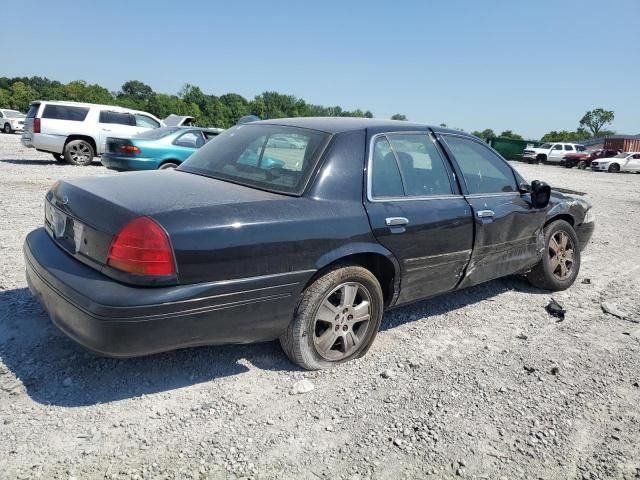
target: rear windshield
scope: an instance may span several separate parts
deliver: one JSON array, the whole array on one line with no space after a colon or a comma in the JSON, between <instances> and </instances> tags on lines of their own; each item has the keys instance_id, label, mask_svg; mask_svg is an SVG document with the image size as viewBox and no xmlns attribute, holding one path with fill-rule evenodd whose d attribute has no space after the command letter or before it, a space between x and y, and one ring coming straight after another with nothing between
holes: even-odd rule
<instances>
[{"instance_id":1,"label":"rear windshield","mask_svg":"<svg viewBox=\"0 0 640 480\"><path fill-rule=\"evenodd\" d=\"M204 175L245 185L278 192L298 195L302 193L306 184L319 160L320 155L329 138L329 134L313 130L275 125L245 124L228 129L210 141L180 166L180 170Z\"/></svg>"},{"instance_id":2,"label":"rear windshield","mask_svg":"<svg viewBox=\"0 0 640 480\"><path fill-rule=\"evenodd\" d=\"M35 118L38 110L40 106L40 103L35 103L31 104L27 113L27 118Z\"/></svg>"},{"instance_id":3,"label":"rear windshield","mask_svg":"<svg viewBox=\"0 0 640 480\"><path fill-rule=\"evenodd\" d=\"M84 121L88 113L89 109L85 107L79 107L63 105L57 105L49 104L45 106L42 116L42 118L76 121Z\"/></svg>"},{"instance_id":4,"label":"rear windshield","mask_svg":"<svg viewBox=\"0 0 640 480\"><path fill-rule=\"evenodd\" d=\"M145 131L134 136L141 139L153 140L163 138L179 130L179 127L162 127L157 129L149 130Z\"/></svg>"}]
</instances>

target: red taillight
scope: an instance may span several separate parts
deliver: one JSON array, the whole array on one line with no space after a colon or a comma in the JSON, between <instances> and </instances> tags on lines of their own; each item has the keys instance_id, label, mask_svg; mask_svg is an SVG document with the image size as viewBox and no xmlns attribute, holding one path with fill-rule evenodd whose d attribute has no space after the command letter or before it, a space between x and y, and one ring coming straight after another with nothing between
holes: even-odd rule
<instances>
[{"instance_id":1,"label":"red taillight","mask_svg":"<svg viewBox=\"0 0 640 480\"><path fill-rule=\"evenodd\" d=\"M140 153L140 149L138 147L131 145L122 144L118 147L122 153L136 155Z\"/></svg>"},{"instance_id":2,"label":"red taillight","mask_svg":"<svg viewBox=\"0 0 640 480\"><path fill-rule=\"evenodd\" d=\"M174 259L168 237L162 228L154 221L147 217L138 217L127 224L116 236L111 245L107 261L108 265L119 270L139 275L162 276L176 275Z\"/></svg>"},{"instance_id":3,"label":"red taillight","mask_svg":"<svg viewBox=\"0 0 640 480\"><path fill-rule=\"evenodd\" d=\"M41 131L41 119L39 118L34 118L33 121L33 133L40 133Z\"/></svg>"}]
</instances>

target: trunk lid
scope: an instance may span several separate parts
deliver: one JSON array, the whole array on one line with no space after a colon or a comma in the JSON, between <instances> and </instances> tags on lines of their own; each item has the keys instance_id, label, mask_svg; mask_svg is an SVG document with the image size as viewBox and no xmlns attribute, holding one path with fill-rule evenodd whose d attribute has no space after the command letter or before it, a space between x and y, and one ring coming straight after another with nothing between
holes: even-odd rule
<instances>
[{"instance_id":1,"label":"trunk lid","mask_svg":"<svg viewBox=\"0 0 640 480\"><path fill-rule=\"evenodd\" d=\"M109 275L109 268L105 267L110 247L115 236L129 221L141 216L150 216L166 229L171 241L171 226L164 219L185 216L210 214L212 207L233 208L238 204L259 202L280 199L284 196L180 171L149 171L128 173L105 177L88 177L58 182L47 195L45 206L45 227L54 241L67 252L79 260Z\"/></svg>"}]
</instances>

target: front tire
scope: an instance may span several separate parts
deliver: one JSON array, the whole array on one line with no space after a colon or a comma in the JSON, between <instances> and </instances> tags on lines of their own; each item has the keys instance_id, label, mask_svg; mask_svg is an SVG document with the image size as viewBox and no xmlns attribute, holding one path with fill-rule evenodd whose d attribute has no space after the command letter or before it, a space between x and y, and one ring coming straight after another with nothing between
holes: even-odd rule
<instances>
[{"instance_id":1,"label":"front tire","mask_svg":"<svg viewBox=\"0 0 640 480\"><path fill-rule=\"evenodd\" d=\"M64 157L66 162L73 165L78 165L85 166L91 164L95 155L93 147L90 143L84 140L74 140L66 143L64 150Z\"/></svg>"},{"instance_id":2,"label":"front tire","mask_svg":"<svg viewBox=\"0 0 640 480\"><path fill-rule=\"evenodd\" d=\"M528 281L534 286L548 290L557 291L566 289L572 285L579 272L581 258L578 238L572 226L567 221L559 220L546 226L544 230L545 249L541 260L527 275Z\"/></svg>"},{"instance_id":3,"label":"front tire","mask_svg":"<svg viewBox=\"0 0 640 480\"><path fill-rule=\"evenodd\" d=\"M5 123L4 128L3 126L3 131L5 134L9 134L13 133L13 130L10 123Z\"/></svg>"},{"instance_id":4,"label":"front tire","mask_svg":"<svg viewBox=\"0 0 640 480\"><path fill-rule=\"evenodd\" d=\"M376 336L383 316L383 294L377 278L369 271L359 266L342 266L330 270L316 280L304 290L291 322L280 338L281 346L291 361L308 370L324 369L362 356L368 351Z\"/></svg>"},{"instance_id":5,"label":"front tire","mask_svg":"<svg viewBox=\"0 0 640 480\"><path fill-rule=\"evenodd\" d=\"M620 171L620 165L616 163L612 163L608 168L608 172L611 173L619 173Z\"/></svg>"},{"instance_id":6,"label":"front tire","mask_svg":"<svg viewBox=\"0 0 640 480\"><path fill-rule=\"evenodd\" d=\"M578 162L577 167L578 169L582 170L586 169L587 163L586 161L582 160Z\"/></svg>"},{"instance_id":7,"label":"front tire","mask_svg":"<svg viewBox=\"0 0 640 480\"><path fill-rule=\"evenodd\" d=\"M64 155L56 153L52 153L52 157L58 162L64 162L65 160L65 159Z\"/></svg>"}]
</instances>

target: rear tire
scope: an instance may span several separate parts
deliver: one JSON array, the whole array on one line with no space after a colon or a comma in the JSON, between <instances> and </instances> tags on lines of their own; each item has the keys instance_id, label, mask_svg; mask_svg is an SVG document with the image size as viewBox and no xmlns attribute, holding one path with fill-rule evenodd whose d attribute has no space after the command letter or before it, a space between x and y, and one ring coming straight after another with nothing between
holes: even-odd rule
<instances>
[{"instance_id":1,"label":"rear tire","mask_svg":"<svg viewBox=\"0 0 640 480\"><path fill-rule=\"evenodd\" d=\"M582 170L586 169L587 163L586 161L582 160L578 162L577 167L578 169Z\"/></svg>"},{"instance_id":2,"label":"rear tire","mask_svg":"<svg viewBox=\"0 0 640 480\"><path fill-rule=\"evenodd\" d=\"M13 133L13 130L10 123L5 123L4 128L3 126L3 131L5 134L9 134Z\"/></svg>"},{"instance_id":3,"label":"rear tire","mask_svg":"<svg viewBox=\"0 0 640 480\"><path fill-rule=\"evenodd\" d=\"M574 229L567 221L558 220L546 226L544 230L544 236L545 248L543 256L539 263L527 274L527 280L536 287L554 291L564 290L572 285L579 272L581 259L579 241Z\"/></svg>"},{"instance_id":4,"label":"rear tire","mask_svg":"<svg viewBox=\"0 0 640 480\"><path fill-rule=\"evenodd\" d=\"M280 337L280 344L290 360L305 369L312 370L324 369L363 356L368 350L376 337L383 315L383 294L377 278L369 271L359 266L339 266L330 270L316 280L303 291L292 320L286 330Z\"/></svg>"},{"instance_id":5,"label":"rear tire","mask_svg":"<svg viewBox=\"0 0 640 480\"><path fill-rule=\"evenodd\" d=\"M172 162L168 162L164 163L158 167L159 170L172 169L174 169L178 167L179 165L178 163Z\"/></svg>"},{"instance_id":6,"label":"rear tire","mask_svg":"<svg viewBox=\"0 0 640 480\"><path fill-rule=\"evenodd\" d=\"M620 165L616 163L612 163L608 168L608 172L611 173L619 173L620 171Z\"/></svg>"},{"instance_id":7,"label":"rear tire","mask_svg":"<svg viewBox=\"0 0 640 480\"><path fill-rule=\"evenodd\" d=\"M64 150L64 157L66 162L73 165L78 165L85 166L91 164L95 155L93 147L90 143L84 140L74 140L66 143Z\"/></svg>"}]
</instances>

